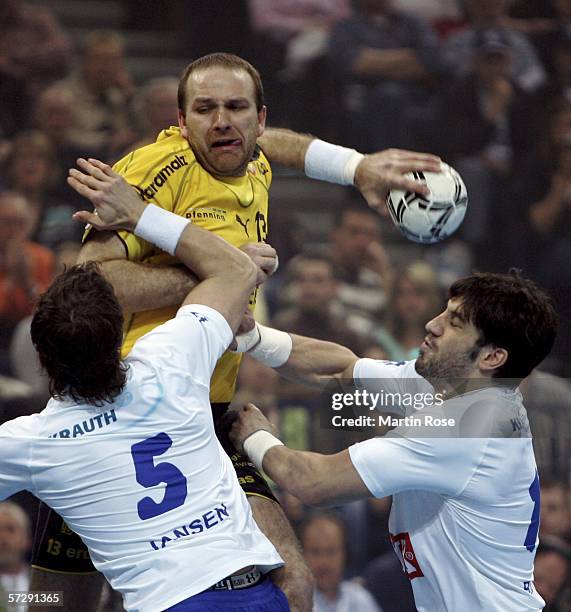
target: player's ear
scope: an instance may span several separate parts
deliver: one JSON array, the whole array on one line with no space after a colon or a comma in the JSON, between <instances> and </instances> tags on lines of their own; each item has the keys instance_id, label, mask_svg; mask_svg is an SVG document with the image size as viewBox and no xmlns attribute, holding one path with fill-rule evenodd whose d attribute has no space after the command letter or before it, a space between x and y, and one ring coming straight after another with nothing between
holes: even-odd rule
<instances>
[{"instance_id":1,"label":"player's ear","mask_svg":"<svg viewBox=\"0 0 571 612\"><path fill-rule=\"evenodd\" d=\"M180 109L179 108L177 112L178 114L178 124L181 131L181 135L185 138L189 137L188 136L188 132L186 124L185 116L184 115Z\"/></svg>"},{"instance_id":2,"label":"player's ear","mask_svg":"<svg viewBox=\"0 0 571 612\"><path fill-rule=\"evenodd\" d=\"M264 104L258 113L258 123L257 136L259 137L263 134L265 127L267 115L267 108Z\"/></svg>"},{"instance_id":3,"label":"player's ear","mask_svg":"<svg viewBox=\"0 0 571 612\"><path fill-rule=\"evenodd\" d=\"M481 350L478 362L479 369L487 373L492 374L492 371L501 367L506 363L508 356L508 352L506 349L492 345L487 345Z\"/></svg>"}]
</instances>

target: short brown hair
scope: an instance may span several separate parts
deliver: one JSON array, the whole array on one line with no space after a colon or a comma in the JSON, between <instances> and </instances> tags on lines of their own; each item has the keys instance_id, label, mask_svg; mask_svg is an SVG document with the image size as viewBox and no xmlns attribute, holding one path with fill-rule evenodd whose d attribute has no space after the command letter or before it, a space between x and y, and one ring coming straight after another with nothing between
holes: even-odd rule
<instances>
[{"instance_id":1,"label":"short brown hair","mask_svg":"<svg viewBox=\"0 0 571 612\"><path fill-rule=\"evenodd\" d=\"M200 57L188 65L183 72L178 85L178 107L181 112L185 114L186 106L186 95L187 83L190 75L195 72L215 66L226 68L232 70L243 70L249 74L254 84L256 107L259 112L264 105L264 96L263 87L260 75L254 66L247 61L240 57L232 54L224 53L214 53Z\"/></svg>"}]
</instances>

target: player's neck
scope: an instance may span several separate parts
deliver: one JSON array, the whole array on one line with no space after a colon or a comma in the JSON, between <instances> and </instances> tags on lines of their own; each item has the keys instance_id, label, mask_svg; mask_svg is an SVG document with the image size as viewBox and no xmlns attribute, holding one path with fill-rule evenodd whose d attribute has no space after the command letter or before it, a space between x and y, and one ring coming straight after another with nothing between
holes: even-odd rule
<instances>
[{"instance_id":1,"label":"player's neck","mask_svg":"<svg viewBox=\"0 0 571 612\"><path fill-rule=\"evenodd\" d=\"M471 392L495 386L493 378L487 377L483 377L478 371L464 377L452 380L440 380L430 381L437 393L441 393L448 400L465 394Z\"/></svg>"}]
</instances>

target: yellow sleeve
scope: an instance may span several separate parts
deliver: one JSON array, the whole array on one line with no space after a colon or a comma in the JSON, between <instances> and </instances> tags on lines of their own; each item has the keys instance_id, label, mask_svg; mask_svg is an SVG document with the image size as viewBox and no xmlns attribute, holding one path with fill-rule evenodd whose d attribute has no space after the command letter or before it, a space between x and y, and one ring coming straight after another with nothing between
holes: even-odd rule
<instances>
[{"instance_id":1,"label":"yellow sleeve","mask_svg":"<svg viewBox=\"0 0 571 612\"><path fill-rule=\"evenodd\" d=\"M172 184L165 184L164 188L154 192L146 185L151 184L159 176L167 161L177 155L169 147L165 147L162 142L157 142L130 153L116 163L113 168L116 172L125 178L128 183L136 189L142 198L170 211L174 211L176 190ZM157 253L157 249L150 243L129 232L123 230L116 232L124 244L127 254L127 259L131 261L141 261Z\"/></svg>"}]
</instances>

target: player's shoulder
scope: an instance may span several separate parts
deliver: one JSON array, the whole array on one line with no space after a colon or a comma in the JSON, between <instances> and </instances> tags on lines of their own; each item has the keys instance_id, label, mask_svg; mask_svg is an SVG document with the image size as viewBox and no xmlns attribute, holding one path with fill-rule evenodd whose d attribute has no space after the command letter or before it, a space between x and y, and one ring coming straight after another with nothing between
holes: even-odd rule
<instances>
[{"instance_id":1,"label":"player's shoulder","mask_svg":"<svg viewBox=\"0 0 571 612\"><path fill-rule=\"evenodd\" d=\"M179 128L171 127L159 133L155 142L135 149L116 162L113 168L118 173L128 177L141 171L146 179L152 177L154 170L163 170L168 175L195 162L195 156L186 139L182 136Z\"/></svg>"},{"instance_id":2,"label":"player's shoulder","mask_svg":"<svg viewBox=\"0 0 571 612\"><path fill-rule=\"evenodd\" d=\"M355 363L354 375L356 379L383 377L392 378L400 378L404 379L408 378L425 380L416 372L415 365L416 360L380 360L368 358L361 358Z\"/></svg>"},{"instance_id":3,"label":"player's shoulder","mask_svg":"<svg viewBox=\"0 0 571 612\"><path fill-rule=\"evenodd\" d=\"M505 438L530 438L531 434L527 413L523 404L521 394L518 389L491 387L472 393L448 401L458 404L455 409L460 417L459 424L460 437Z\"/></svg>"},{"instance_id":4,"label":"player's shoulder","mask_svg":"<svg viewBox=\"0 0 571 612\"><path fill-rule=\"evenodd\" d=\"M205 305L199 304L189 304L179 308L175 317L156 327L137 341L126 361L147 361L155 363L164 357L168 361L173 355L173 351L180 350L187 351L191 344L194 352L200 351L201 345L213 342L226 348L233 338L233 334L226 320L218 311Z\"/></svg>"},{"instance_id":5,"label":"player's shoulder","mask_svg":"<svg viewBox=\"0 0 571 612\"><path fill-rule=\"evenodd\" d=\"M39 433L43 420L42 413L37 414L21 416L0 425L0 437L9 438L27 438L36 437Z\"/></svg>"},{"instance_id":6,"label":"player's shoulder","mask_svg":"<svg viewBox=\"0 0 571 612\"><path fill-rule=\"evenodd\" d=\"M256 145L254 152L248 166L248 172L268 187L271 183L272 177L272 171L270 163L264 152L259 145Z\"/></svg>"}]
</instances>

